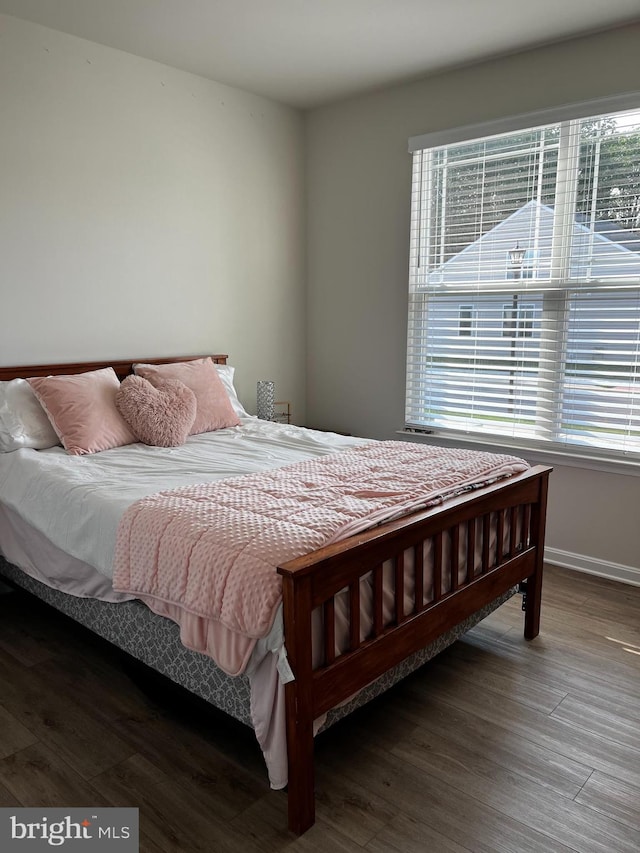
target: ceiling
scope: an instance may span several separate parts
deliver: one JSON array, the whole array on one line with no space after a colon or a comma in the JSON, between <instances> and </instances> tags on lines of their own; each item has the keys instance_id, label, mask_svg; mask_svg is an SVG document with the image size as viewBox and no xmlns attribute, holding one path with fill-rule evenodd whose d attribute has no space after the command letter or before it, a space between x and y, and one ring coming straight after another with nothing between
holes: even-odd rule
<instances>
[{"instance_id":1,"label":"ceiling","mask_svg":"<svg viewBox=\"0 0 640 853\"><path fill-rule=\"evenodd\" d=\"M0 11L256 93L301 108L309 108L341 98L471 62L640 20L640 0L423 0L0 0Z\"/></svg>"}]
</instances>

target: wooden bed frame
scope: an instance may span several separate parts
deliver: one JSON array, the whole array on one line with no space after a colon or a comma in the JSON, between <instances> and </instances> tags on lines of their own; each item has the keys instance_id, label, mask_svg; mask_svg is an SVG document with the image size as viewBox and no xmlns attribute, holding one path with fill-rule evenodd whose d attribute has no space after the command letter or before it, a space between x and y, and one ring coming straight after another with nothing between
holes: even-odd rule
<instances>
[{"instance_id":1,"label":"wooden bed frame","mask_svg":"<svg viewBox=\"0 0 640 853\"><path fill-rule=\"evenodd\" d=\"M460 496L437 507L413 513L279 566L283 587L284 625L287 655L296 679L286 685L287 746L289 770L288 801L290 830L300 835L315 822L313 721L389 670L519 584L525 591L524 637L531 640L539 633L547 490L550 467L538 466L511 478ZM0 381L20 377L77 373L112 366L121 380L132 371L133 360L0 367ZM339 656L335 652L335 601L338 593L348 596L348 650ZM360 591L362 578L370 575L373 598L372 633L363 641L360 628ZM314 609L321 607L324 659L319 667L312 666L312 622ZM383 565L391 565L395 583L392 622L385 622L383 614ZM426 602L422 567L426 543L430 546L434 564L432 596ZM414 589L413 606L405 613L405 585L408 581ZM139 360L159 364L202 356L180 356ZM471 571L478 552L481 556L479 574ZM215 363L226 363L227 355L212 355ZM467 566L465 578L459 582L459 566Z\"/></svg>"}]
</instances>

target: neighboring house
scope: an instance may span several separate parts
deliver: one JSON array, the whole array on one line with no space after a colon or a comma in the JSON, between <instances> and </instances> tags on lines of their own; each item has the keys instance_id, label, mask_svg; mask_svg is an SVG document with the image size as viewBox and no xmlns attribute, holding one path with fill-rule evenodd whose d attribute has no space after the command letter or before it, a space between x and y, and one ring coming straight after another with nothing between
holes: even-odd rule
<instances>
[{"instance_id":1,"label":"neighboring house","mask_svg":"<svg viewBox=\"0 0 640 853\"><path fill-rule=\"evenodd\" d=\"M491 337L493 354L498 356L512 338L533 339L535 325L542 317L543 293L549 289L552 264L553 209L534 200L528 203L439 267L428 274L429 288L436 288L437 298L432 298L426 330L427 334L439 323L444 323L461 338ZM631 278L640 278L640 234L620 228L615 222L595 221L592 228L574 220L571 235L570 267L563 277L565 281L574 282L581 291L600 281L610 285ZM624 295L617 293L612 299L611 306L618 321L625 319L627 303ZM630 320L628 332L637 334L637 322ZM629 294L628 305L637 301L637 294ZM593 327L600 325L600 316L593 316Z\"/></svg>"},{"instance_id":2,"label":"neighboring house","mask_svg":"<svg viewBox=\"0 0 640 853\"><path fill-rule=\"evenodd\" d=\"M521 435L539 418L546 378L559 362L567 364L561 418L568 424L577 405L587 420L596 421L605 394L609 405L622 403L636 379L629 371L640 342L637 315L638 292L617 286L640 278L640 234L620 228L615 222L594 222L591 227L572 219L570 231L571 246L569 270L555 270L553 278L566 284L552 287L552 241L554 209L532 200L429 274L421 322L424 353L430 364L430 406L434 422L456 427L456 412L464 420L472 410L477 423L486 419L487 429L506 412L519 414ZM563 326L562 347L549 343L544 330L554 324ZM601 286L611 288L610 296L603 300ZM471 381L476 390L469 394ZM434 414L442 411L442 421Z\"/></svg>"},{"instance_id":3,"label":"neighboring house","mask_svg":"<svg viewBox=\"0 0 640 853\"><path fill-rule=\"evenodd\" d=\"M428 275L430 285L441 284L454 287L459 284L500 282L519 278L543 282L551 278L554 209L532 200ZM596 280L640 276L640 234L620 228L616 222L595 221L593 227L574 220L571 236L571 260L567 278L581 284ZM524 251L522 266L515 266L510 260L510 251L517 246Z\"/></svg>"}]
</instances>

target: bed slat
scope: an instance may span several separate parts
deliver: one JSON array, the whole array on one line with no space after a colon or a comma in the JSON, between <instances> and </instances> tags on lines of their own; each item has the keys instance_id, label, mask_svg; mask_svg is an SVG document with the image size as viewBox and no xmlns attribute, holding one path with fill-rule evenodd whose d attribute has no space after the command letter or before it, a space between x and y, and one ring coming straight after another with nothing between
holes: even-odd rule
<instances>
[{"instance_id":1,"label":"bed slat","mask_svg":"<svg viewBox=\"0 0 640 853\"><path fill-rule=\"evenodd\" d=\"M374 623L373 633L375 637L380 636L384 630L383 607L383 569L382 564L378 564L373 571L373 576L374 580L373 589Z\"/></svg>"},{"instance_id":2,"label":"bed slat","mask_svg":"<svg viewBox=\"0 0 640 853\"><path fill-rule=\"evenodd\" d=\"M350 647L351 651L355 651L360 645L360 578L349 585L349 607L350 611L349 616L350 622L349 626L350 632Z\"/></svg>"},{"instance_id":3,"label":"bed slat","mask_svg":"<svg viewBox=\"0 0 640 853\"><path fill-rule=\"evenodd\" d=\"M499 566L502 561L504 553L504 511L499 511L497 515L496 546L496 553L495 564ZM511 550L509 556L513 556Z\"/></svg>"},{"instance_id":4,"label":"bed slat","mask_svg":"<svg viewBox=\"0 0 640 853\"><path fill-rule=\"evenodd\" d=\"M394 590L395 606L395 616L396 624L401 624L404 620L404 553L396 555L395 562L395 586Z\"/></svg>"},{"instance_id":5,"label":"bed slat","mask_svg":"<svg viewBox=\"0 0 640 853\"><path fill-rule=\"evenodd\" d=\"M441 599L442 591L442 556L443 552L442 537L443 533L437 533L433 538L433 601L436 602Z\"/></svg>"},{"instance_id":6,"label":"bed slat","mask_svg":"<svg viewBox=\"0 0 640 853\"><path fill-rule=\"evenodd\" d=\"M331 664L335 659L335 599L332 597L324 603L323 607L324 627L324 652L325 660L327 665Z\"/></svg>"},{"instance_id":7,"label":"bed slat","mask_svg":"<svg viewBox=\"0 0 640 853\"><path fill-rule=\"evenodd\" d=\"M467 544L466 555L467 563L466 582L469 583L472 579L474 575L475 565L476 531L476 519L470 519L467 523Z\"/></svg>"},{"instance_id":8,"label":"bed slat","mask_svg":"<svg viewBox=\"0 0 640 853\"><path fill-rule=\"evenodd\" d=\"M424 607L424 543L420 542L414 548L414 562L415 582L414 613L419 613Z\"/></svg>"},{"instance_id":9,"label":"bed slat","mask_svg":"<svg viewBox=\"0 0 640 853\"><path fill-rule=\"evenodd\" d=\"M483 524L482 563L481 574L486 574L490 566L490 537L491 517L489 512L483 515Z\"/></svg>"},{"instance_id":10,"label":"bed slat","mask_svg":"<svg viewBox=\"0 0 640 853\"><path fill-rule=\"evenodd\" d=\"M521 508L515 506L510 509L510 520L509 543L509 556L512 557L516 553L518 526L518 520Z\"/></svg>"},{"instance_id":11,"label":"bed slat","mask_svg":"<svg viewBox=\"0 0 640 853\"><path fill-rule=\"evenodd\" d=\"M528 547L530 541L531 531L532 505L528 503L524 507L522 525L523 525L520 538L520 542L522 543L522 547Z\"/></svg>"},{"instance_id":12,"label":"bed slat","mask_svg":"<svg viewBox=\"0 0 640 853\"><path fill-rule=\"evenodd\" d=\"M450 537L451 539L451 554L450 558L451 572L451 591L453 592L458 589L459 582L458 578L459 572L459 552L460 530L459 525L457 525L452 528Z\"/></svg>"}]
</instances>

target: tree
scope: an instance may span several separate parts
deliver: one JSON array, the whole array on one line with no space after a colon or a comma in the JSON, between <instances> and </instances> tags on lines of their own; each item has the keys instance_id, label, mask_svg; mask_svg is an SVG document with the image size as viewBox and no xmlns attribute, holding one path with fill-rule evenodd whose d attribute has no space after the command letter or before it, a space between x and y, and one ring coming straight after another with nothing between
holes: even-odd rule
<instances>
[{"instance_id":1,"label":"tree","mask_svg":"<svg viewBox=\"0 0 640 853\"><path fill-rule=\"evenodd\" d=\"M555 202L560 124L436 149L432 152L431 168L430 221L438 224L430 230L428 266L432 269L447 261L534 198L551 208ZM640 115L637 123L623 122L615 115L581 121L576 204L576 217L587 226L610 222L613 228L631 232L628 243L631 248L640 251Z\"/></svg>"},{"instance_id":2,"label":"tree","mask_svg":"<svg viewBox=\"0 0 640 853\"><path fill-rule=\"evenodd\" d=\"M534 198L538 198L544 204L553 205L557 166L558 128L545 128L438 149L434 152L432 166L431 221L444 225L432 235L430 265L437 266L454 256Z\"/></svg>"},{"instance_id":3,"label":"tree","mask_svg":"<svg viewBox=\"0 0 640 853\"><path fill-rule=\"evenodd\" d=\"M627 132L607 131L599 138L586 140L582 145L578 195L578 211L584 214L590 214L593 203L595 220L611 221L624 230L640 232L640 127ZM598 170L589 167L589 163L598 164Z\"/></svg>"}]
</instances>

